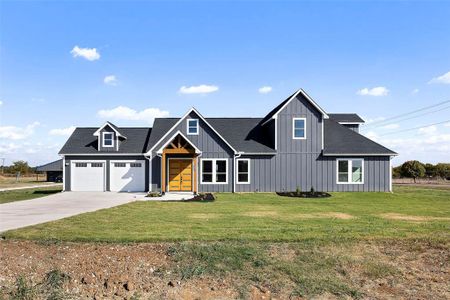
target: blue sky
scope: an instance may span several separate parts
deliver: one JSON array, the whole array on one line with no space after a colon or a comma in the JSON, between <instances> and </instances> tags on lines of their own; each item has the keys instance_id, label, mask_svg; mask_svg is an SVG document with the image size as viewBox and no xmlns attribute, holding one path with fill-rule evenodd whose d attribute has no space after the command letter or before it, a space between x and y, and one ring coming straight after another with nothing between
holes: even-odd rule
<instances>
[{"instance_id":1,"label":"blue sky","mask_svg":"<svg viewBox=\"0 0 450 300\"><path fill-rule=\"evenodd\" d=\"M107 119L120 126L149 126L155 116L181 116L193 105L205 116L262 116L301 86L328 112L356 112L368 121L379 120L445 101L450 99L450 3L440 2L255 2L212 2L76 1L22 2L1 1L0 10L0 157L6 157L6 163L22 158L34 165L58 158L57 154L72 126L100 126ZM419 159L426 162L450 161L450 123L396 133L402 130L426 125L450 119L450 109L444 109L449 103L436 107L441 111L400 122L374 123L362 132L401 154L393 163L397 164L409 159Z\"/></svg>"}]
</instances>

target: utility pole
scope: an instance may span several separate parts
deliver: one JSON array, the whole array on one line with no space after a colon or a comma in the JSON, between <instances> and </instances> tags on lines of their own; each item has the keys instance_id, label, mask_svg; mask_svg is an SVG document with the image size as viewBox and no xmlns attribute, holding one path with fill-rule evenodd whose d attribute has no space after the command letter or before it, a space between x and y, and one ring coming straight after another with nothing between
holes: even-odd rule
<instances>
[{"instance_id":1,"label":"utility pole","mask_svg":"<svg viewBox=\"0 0 450 300\"><path fill-rule=\"evenodd\" d=\"M1 169L1 173L4 174L4 166L5 158L0 158L2 161Z\"/></svg>"}]
</instances>

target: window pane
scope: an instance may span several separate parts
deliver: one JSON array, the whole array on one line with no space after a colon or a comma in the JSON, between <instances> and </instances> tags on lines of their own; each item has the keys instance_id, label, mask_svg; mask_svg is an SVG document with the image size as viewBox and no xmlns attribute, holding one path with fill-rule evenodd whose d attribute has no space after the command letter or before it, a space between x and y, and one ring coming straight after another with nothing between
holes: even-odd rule
<instances>
[{"instance_id":1,"label":"window pane","mask_svg":"<svg viewBox=\"0 0 450 300\"><path fill-rule=\"evenodd\" d=\"M304 129L295 129L295 137L300 138L301 138L305 137L304 133Z\"/></svg>"},{"instance_id":2,"label":"window pane","mask_svg":"<svg viewBox=\"0 0 450 300\"><path fill-rule=\"evenodd\" d=\"M105 137L105 141L107 139L111 140L113 137L112 133L107 133L103 136Z\"/></svg>"},{"instance_id":3,"label":"window pane","mask_svg":"<svg viewBox=\"0 0 450 300\"><path fill-rule=\"evenodd\" d=\"M340 172L343 172L347 173L348 171L348 161L343 160L339 160L341 161L338 161L339 166L338 169L339 167L338 171Z\"/></svg>"},{"instance_id":4,"label":"window pane","mask_svg":"<svg viewBox=\"0 0 450 300\"><path fill-rule=\"evenodd\" d=\"M188 132L191 133L197 133L197 131L196 127L189 127Z\"/></svg>"},{"instance_id":5,"label":"window pane","mask_svg":"<svg viewBox=\"0 0 450 300\"><path fill-rule=\"evenodd\" d=\"M226 172L226 162L227 161L223 160L218 161L220 160L216 161L216 171L219 172Z\"/></svg>"},{"instance_id":6,"label":"window pane","mask_svg":"<svg viewBox=\"0 0 450 300\"><path fill-rule=\"evenodd\" d=\"M295 129L304 129L304 120L295 120L295 124L294 125Z\"/></svg>"},{"instance_id":7,"label":"window pane","mask_svg":"<svg viewBox=\"0 0 450 300\"><path fill-rule=\"evenodd\" d=\"M77 163L76 162L75 167L87 167L87 163Z\"/></svg>"},{"instance_id":8,"label":"window pane","mask_svg":"<svg viewBox=\"0 0 450 300\"><path fill-rule=\"evenodd\" d=\"M219 174L216 174L216 182L226 182L226 174L222 174L223 173Z\"/></svg>"},{"instance_id":9,"label":"window pane","mask_svg":"<svg viewBox=\"0 0 450 300\"><path fill-rule=\"evenodd\" d=\"M130 163L130 167L142 167L141 163Z\"/></svg>"},{"instance_id":10,"label":"window pane","mask_svg":"<svg viewBox=\"0 0 450 300\"><path fill-rule=\"evenodd\" d=\"M119 168L123 167L126 167L126 163L114 163L114 167L121 167Z\"/></svg>"},{"instance_id":11,"label":"window pane","mask_svg":"<svg viewBox=\"0 0 450 300\"><path fill-rule=\"evenodd\" d=\"M244 173L248 172L248 161L246 160L242 160L238 161L238 172L244 172Z\"/></svg>"},{"instance_id":12,"label":"window pane","mask_svg":"<svg viewBox=\"0 0 450 300\"><path fill-rule=\"evenodd\" d=\"M203 173L202 176L202 181L205 182L212 182L212 174L207 174Z\"/></svg>"},{"instance_id":13,"label":"window pane","mask_svg":"<svg viewBox=\"0 0 450 300\"><path fill-rule=\"evenodd\" d=\"M338 181L341 182L348 182L348 173L339 173L339 176Z\"/></svg>"},{"instance_id":14,"label":"window pane","mask_svg":"<svg viewBox=\"0 0 450 300\"><path fill-rule=\"evenodd\" d=\"M352 163L352 182L362 182L362 161L360 160L353 160Z\"/></svg>"},{"instance_id":15,"label":"window pane","mask_svg":"<svg viewBox=\"0 0 450 300\"><path fill-rule=\"evenodd\" d=\"M197 123L197 121L195 120L190 120L188 121L189 127L196 127Z\"/></svg>"},{"instance_id":16,"label":"window pane","mask_svg":"<svg viewBox=\"0 0 450 300\"><path fill-rule=\"evenodd\" d=\"M248 182L248 173L244 173L242 174L238 174L238 182Z\"/></svg>"},{"instance_id":17,"label":"window pane","mask_svg":"<svg viewBox=\"0 0 450 300\"><path fill-rule=\"evenodd\" d=\"M91 163L91 167L103 167L103 164L101 163Z\"/></svg>"},{"instance_id":18,"label":"window pane","mask_svg":"<svg viewBox=\"0 0 450 300\"><path fill-rule=\"evenodd\" d=\"M202 161L203 166L202 167L202 171L208 173L212 173L212 161L204 161L206 160Z\"/></svg>"}]
</instances>

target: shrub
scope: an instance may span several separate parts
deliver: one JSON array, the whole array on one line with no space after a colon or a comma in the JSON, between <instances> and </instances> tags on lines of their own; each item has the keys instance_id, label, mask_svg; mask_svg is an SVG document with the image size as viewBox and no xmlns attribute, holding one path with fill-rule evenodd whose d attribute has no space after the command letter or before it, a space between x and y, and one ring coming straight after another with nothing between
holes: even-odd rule
<instances>
[{"instance_id":1,"label":"shrub","mask_svg":"<svg viewBox=\"0 0 450 300\"><path fill-rule=\"evenodd\" d=\"M417 178L424 177L425 175L425 168L423 164L418 161L415 160L411 161L407 161L401 165L401 175L405 177L413 178L415 183Z\"/></svg>"}]
</instances>

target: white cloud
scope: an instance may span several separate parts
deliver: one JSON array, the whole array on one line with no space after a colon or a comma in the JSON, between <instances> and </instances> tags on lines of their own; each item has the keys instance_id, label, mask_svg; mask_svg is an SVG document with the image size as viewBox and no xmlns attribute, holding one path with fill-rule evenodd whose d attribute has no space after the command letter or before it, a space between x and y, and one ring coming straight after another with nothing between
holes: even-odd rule
<instances>
[{"instance_id":1,"label":"white cloud","mask_svg":"<svg viewBox=\"0 0 450 300\"><path fill-rule=\"evenodd\" d=\"M0 138L15 140L25 139L34 133L34 129L41 124L39 122L35 122L31 124L30 124L23 128L14 126L1 126L0 129Z\"/></svg>"},{"instance_id":2,"label":"white cloud","mask_svg":"<svg viewBox=\"0 0 450 300\"><path fill-rule=\"evenodd\" d=\"M107 119L127 120L140 121L146 121L151 124L152 124L155 118L169 117L169 112L167 111L161 110L157 108L148 108L141 111L137 111L128 107L124 106L119 106L109 110L102 110L98 111L97 115L102 118Z\"/></svg>"},{"instance_id":3,"label":"white cloud","mask_svg":"<svg viewBox=\"0 0 450 300\"><path fill-rule=\"evenodd\" d=\"M94 61L100 59L100 54L97 50L96 48L80 48L79 46L75 46L71 51L70 53L74 56L72 57L82 57L90 61Z\"/></svg>"},{"instance_id":4,"label":"white cloud","mask_svg":"<svg viewBox=\"0 0 450 300\"><path fill-rule=\"evenodd\" d=\"M413 95L417 95L415 94L419 93L420 90L417 88L415 89L413 89L411 93Z\"/></svg>"},{"instance_id":5,"label":"white cloud","mask_svg":"<svg viewBox=\"0 0 450 300\"><path fill-rule=\"evenodd\" d=\"M449 123L445 123L444 126L446 127L450 127L450 121Z\"/></svg>"},{"instance_id":6,"label":"white cloud","mask_svg":"<svg viewBox=\"0 0 450 300\"><path fill-rule=\"evenodd\" d=\"M272 91L272 87L268 86L264 86L258 89L258 91L259 93L264 94L270 93Z\"/></svg>"},{"instance_id":7,"label":"white cloud","mask_svg":"<svg viewBox=\"0 0 450 300\"><path fill-rule=\"evenodd\" d=\"M375 87L370 89L368 88L364 88L358 91L357 92L358 95L369 96L384 96L388 95L389 91L386 87L381 87Z\"/></svg>"},{"instance_id":8,"label":"white cloud","mask_svg":"<svg viewBox=\"0 0 450 300\"><path fill-rule=\"evenodd\" d=\"M3 154L1 155L12 153L21 148L21 146L14 143L8 143L6 144L0 144L0 154Z\"/></svg>"},{"instance_id":9,"label":"white cloud","mask_svg":"<svg viewBox=\"0 0 450 300\"><path fill-rule=\"evenodd\" d=\"M384 129L396 129L400 127L400 125L398 124L389 124L381 127Z\"/></svg>"},{"instance_id":10,"label":"white cloud","mask_svg":"<svg viewBox=\"0 0 450 300\"><path fill-rule=\"evenodd\" d=\"M202 85L186 87L188 86L182 86L179 90L180 93L185 94L203 94L215 92L219 90L219 87L214 85L209 85L202 84Z\"/></svg>"},{"instance_id":11,"label":"white cloud","mask_svg":"<svg viewBox=\"0 0 450 300\"><path fill-rule=\"evenodd\" d=\"M115 75L109 75L105 77L103 81L105 84L114 86L117 85L117 79Z\"/></svg>"},{"instance_id":12,"label":"white cloud","mask_svg":"<svg viewBox=\"0 0 450 300\"><path fill-rule=\"evenodd\" d=\"M437 83L446 84L450 84L450 71L429 81L429 83Z\"/></svg>"},{"instance_id":13,"label":"white cloud","mask_svg":"<svg viewBox=\"0 0 450 300\"><path fill-rule=\"evenodd\" d=\"M362 118L365 120L365 125L366 125L377 122L381 122L381 121L385 120L385 117L381 117L369 118L364 118L366 117Z\"/></svg>"},{"instance_id":14,"label":"white cloud","mask_svg":"<svg viewBox=\"0 0 450 300\"><path fill-rule=\"evenodd\" d=\"M70 136L72 134L76 127L74 126L69 126L71 127L57 129L53 129L49 131L50 136L51 135L62 136Z\"/></svg>"},{"instance_id":15,"label":"white cloud","mask_svg":"<svg viewBox=\"0 0 450 300\"><path fill-rule=\"evenodd\" d=\"M418 133L421 134L432 134L437 132L437 127L434 125L431 126L423 127L418 130Z\"/></svg>"}]
</instances>

